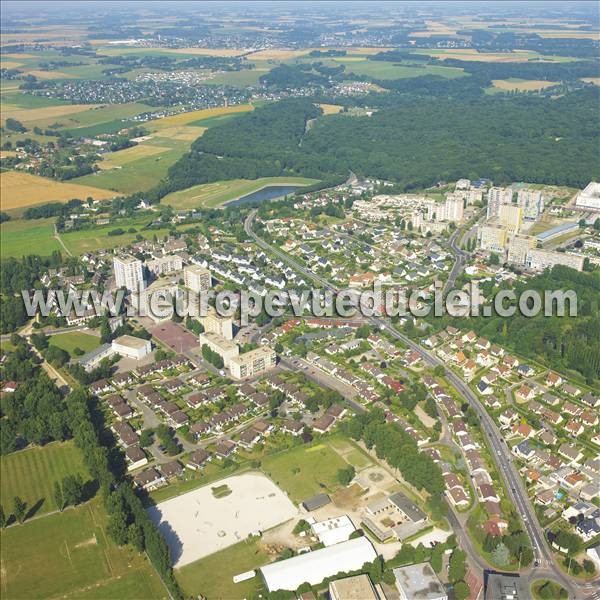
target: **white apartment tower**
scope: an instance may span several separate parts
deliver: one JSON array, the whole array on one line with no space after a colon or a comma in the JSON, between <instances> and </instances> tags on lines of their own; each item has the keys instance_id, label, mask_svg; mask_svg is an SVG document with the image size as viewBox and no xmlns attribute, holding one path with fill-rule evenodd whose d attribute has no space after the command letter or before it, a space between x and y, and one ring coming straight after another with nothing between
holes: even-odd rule
<instances>
[{"instance_id":1,"label":"white apartment tower","mask_svg":"<svg viewBox=\"0 0 600 600\"><path fill-rule=\"evenodd\" d=\"M504 204L512 204L513 190L509 188L491 187L488 192L487 215L488 220L499 216L500 206Z\"/></svg>"},{"instance_id":2,"label":"white apartment tower","mask_svg":"<svg viewBox=\"0 0 600 600\"><path fill-rule=\"evenodd\" d=\"M518 190L517 201L518 206L522 208L523 212L523 218L527 220L537 221L544 209L544 198L541 190L537 190L529 188Z\"/></svg>"},{"instance_id":3,"label":"white apartment tower","mask_svg":"<svg viewBox=\"0 0 600 600\"><path fill-rule=\"evenodd\" d=\"M211 287L212 283L211 272L207 269L198 265L191 265L184 268L184 284L187 288L196 293L200 293L208 291Z\"/></svg>"},{"instance_id":4,"label":"white apartment tower","mask_svg":"<svg viewBox=\"0 0 600 600\"><path fill-rule=\"evenodd\" d=\"M140 289L144 289L144 284L142 266L142 262L134 257L129 255L123 256L115 256L113 260L113 265L115 276L115 281L118 288L124 287L131 292L136 292Z\"/></svg>"}]
</instances>

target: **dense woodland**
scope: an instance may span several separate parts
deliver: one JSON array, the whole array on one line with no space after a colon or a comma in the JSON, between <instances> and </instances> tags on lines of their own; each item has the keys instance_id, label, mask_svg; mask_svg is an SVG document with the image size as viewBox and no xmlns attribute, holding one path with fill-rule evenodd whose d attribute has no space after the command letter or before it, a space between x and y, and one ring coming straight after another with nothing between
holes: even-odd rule
<instances>
[{"instance_id":1,"label":"dense woodland","mask_svg":"<svg viewBox=\"0 0 600 600\"><path fill-rule=\"evenodd\" d=\"M405 190L431 185L440 180L455 180L461 177L492 179L496 183L524 180L562 185L584 186L600 170L597 149L598 126L596 116L600 95L597 88L585 88L556 99L529 96L468 98L436 97L421 98L418 102L411 96L389 94L385 105L370 117L350 117L344 113L318 118L320 111L309 99L287 100L265 106L207 131L192 146L192 150L171 167L167 180L154 192L155 200L171 191L213 181L242 177L252 179L264 176L301 175L329 181L344 180L351 171L358 175L395 181ZM316 118L307 133L306 122Z\"/></svg>"}]
</instances>

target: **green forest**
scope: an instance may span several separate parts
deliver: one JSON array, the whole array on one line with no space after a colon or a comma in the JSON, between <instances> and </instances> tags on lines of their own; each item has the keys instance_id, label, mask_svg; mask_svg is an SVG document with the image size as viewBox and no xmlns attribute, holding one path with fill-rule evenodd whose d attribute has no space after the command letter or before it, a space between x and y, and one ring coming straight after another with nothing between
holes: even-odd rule
<instances>
[{"instance_id":1,"label":"green forest","mask_svg":"<svg viewBox=\"0 0 600 600\"><path fill-rule=\"evenodd\" d=\"M198 184L241 177L251 179L267 176L301 175L329 182L345 180L351 171L361 176L392 180L405 190L432 185L441 180L489 178L498 183L522 180L549 184L583 186L600 171L597 144L599 132L596 116L600 98L598 88L584 88L557 99L532 96L483 96L474 98L434 97L416 99L411 95L389 94L381 108L371 116L351 117L344 113L326 116L308 99L285 100L265 106L207 131L192 146L191 150L170 168L167 179L153 192L155 201L170 192ZM312 120L310 129L305 125Z\"/></svg>"}]
</instances>

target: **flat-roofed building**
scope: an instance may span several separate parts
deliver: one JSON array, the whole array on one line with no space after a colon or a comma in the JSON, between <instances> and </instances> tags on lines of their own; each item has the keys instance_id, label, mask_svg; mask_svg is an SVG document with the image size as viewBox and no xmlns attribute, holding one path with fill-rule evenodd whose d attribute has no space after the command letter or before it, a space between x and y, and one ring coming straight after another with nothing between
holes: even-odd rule
<instances>
[{"instance_id":1,"label":"flat-roofed building","mask_svg":"<svg viewBox=\"0 0 600 600\"><path fill-rule=\"evenodd\" d=\"M184 268L184 285L192 291L196 293L206 292L212 287L212 279L210 270L198 265L191 265Z\"/></svg>"},{"instance_id":2,"label":"flat-roofed building","mask_svg":"<svg viewBox=\"0 0 600 600\"><path fill-rule=\"evenodd\" d=\"M329 518L323 521L316 522L311 525L311 529L315 535L324 546L328 546L348 540L350 536L355 530L353 523L347 515Z\"/></svg>"},{"instance_id":3,"label":"flat-roofed building","mask_svg":"<svg viewBox=\"0 0 600 600\"><path fill-rule=\"evenodd\" d=\"M500 206L506 204L512 204L513 190L510 188L492 187L488 190L487 201L487 219L497 218L499 215Z\"/></svg>"},{"instance_id":4,"label":"flat-roofed building","mask_svg":"<svg viewBox=\"0 0 600 600\"><path fill-rule=\"evenodd\" d=\"M595 211L600 211L600 182L590 182L577 196L575 204L576 207Z\"/></svg>"},{"instance_id":5,"label":"flat-roofed building","mask_svg":"<svg viewBox=\"0 0 600 600\"><path fill-rule=\"evenodd\" d=\"M501 226L506 228L510 233L517 233L520 229L523 216L523 210L520 206L512 204L502 204L499 208L499 212L498 219Z\"/></svg>"},{"instance_id":6,"label":"flat-roofed building","mask_svg":"<svg viewBox=\"0 0 600 600\"><path fill-rule=\"evenodd\" d=\"M151 342L148 340L129 335L124 335L117 338L112 341L112 351L121 355L138 360L142 359L151 352Z\"/></svg>"},{"instance_id":7,"label":"flat-roofed building","mask_svg":"<svg viewBox=\"0 0 600 600\"><path fill-rule=\"evenodd\" d=\"M118 288L124 287L128 290L133 292L144 288L143 274L142 269L142 262L138 259L129 255L123 256L115 256L113 260L113 265L115 277L115 283Z\"/></svg>"},{"instance_id":8,"label":"flat-roofed building","mask_svg":"<svg viewBox=\"0 0 600 600\"><path fill-rule=\"evenodd\" d=\"M269 592L277 590L295 591L302 583L307 582L312 585L320 584L325 578L332 577L339 573L354 571L360 569L366 563L370 563L378 556L369 540L363 536L347 541L314 551L301 554L288 559L275 562L262 567L261 571Z\"/></svg>"},{"instance_id":9,"label":"flat-roofed building","mask_svg":"<svg viewBox=\"0 0 600 600\"><path fill-rule=\"evenodd\" d=\"M199 317L199 321L203 325L205 332L211 332L217 334L227 340L233 340L233 318L219 315L213 307L208 307L207 311L205 316Z\"/></svg>"},{"instance_id":10,"label":"flat-roofed building","mask_svg":"<svg viewBox=\"0 0 600 600\"><path fill-rule=\"evenodd\" d=\"M523 218L527 220L531 220L535 221L538 220L542 213L544 208L544 197L542 191L540 190L529 188L523 188L518 191L517 198L517 204L523 211Z\"/></svg>"},{"instance_id":11,"label":"flat-roofed building","mask_svg":"<svg viewBox=\"0 0 600 600\"><path fill-rule=\"evenodd\" d=\"M482 250L490 251L499 253L503 253L507 243L508 235L506 228L496 226L484 225L479 228L479 242Z\"/></svg>"},{"instance_id":12,"label":"flat-roofed building","mask_svg":"<svg viewBox=\"0 0 600 600\"><path fill-rule=\"evenodd\" d=\"M379 596L374 587L368 575L363 574L355 576L340 579L330 582L329 587L329 595L331 600L379 600Z\"/></svg>"},{"instance_id":13,"label":"flat-roofed building","mask_svg":"<svg viewBox=\"0 0 600 600\"><path fill-rule=\"evenodd\" d=\"M517 574L489 573L485 575L484 588L484 600L528 600L531 596L528 584Z\"/></svg>"},{"instance_id":14,"label":"flat-roofed building","mask_svg":"<svg viewBox=\"0 0 600 600\"><path fill-rule=\"evenodd\" d=\"M183 269L183 261L181 257L177 255L166 255L166 256L145 262L146 267L154 276L159 276Z\"/></svg>"},{"instance_id":15,"label":"flat-roofed building","mask_svg":"<svg viewBox=\"0 0 600 600\"><path fill-rule=\"evenodd\" d=\"M399 592L401 600L447 600L448 596L444 588L439 579L428 562L415 564L393 569L393 573L396 581L396 586Z\"/></svg>"},{"instance_id":16,"label":"flat-roofed building","mask_svg":"<svg viewBox=\"0 0 600 600\"><path fill-rule=\"evenodd\" d=\"M237 344L232 341L226 339L214 332L206 332L199 335L199 342L200 346L206 345L214 352L220 355L223 360L224 365L228 368L231 360L239 355L239 348Z\"/></svg>"},{"instance_id":17,"label":"flat-roofed building","mask_svg":"<svg viewBox=\"0 0 600 600\"><path fill-rule=\"evenodd\" d=\"M543 270L557 265L561 265L569 267L579 271L583 271L584 256L561 252L538 249L532 249L527 253L526 266L533 270Z\"/></svg>"},{"instance_id":18,"label":"flat-roofed building","mask_svg":"<svg viewBox=\"0 0 600 600\"><path fill-rule=\"evenodd\" d=\"M535 247L536 242L534 236L514 235L509 240L508 245L507 262L517 265L525 265L528 252Z\"/></svg>"},{"instance_id":19,"label":"flat-roofed building","mask_svg":"<svg viewBox=\"0 0 600 600\"><path fill-rule=\"evenodd\" d=\"M276 354L269 346L262 346L245 353L231 358L229 365L230 371L232 376L237 379L241 379L257 375L273 368L276 366Z\"/></svg>"}]
</instances>

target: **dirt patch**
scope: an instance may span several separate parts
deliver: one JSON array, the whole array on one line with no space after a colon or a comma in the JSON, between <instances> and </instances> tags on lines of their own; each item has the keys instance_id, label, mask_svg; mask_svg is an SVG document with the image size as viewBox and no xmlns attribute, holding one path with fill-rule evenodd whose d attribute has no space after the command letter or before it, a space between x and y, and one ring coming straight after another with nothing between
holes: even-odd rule
<instances>
[{"instance_id":1,"label":"dirt patch","mask_svg":"<svg viewBox=\"0 0 600 600\"><path fill-rule=\"evenodd\" d=\"M98 543L95 534L92 537L79 543L74 546L74 548L80 548L92 546L97 544Z\"/></svg>"}]
</instances>

